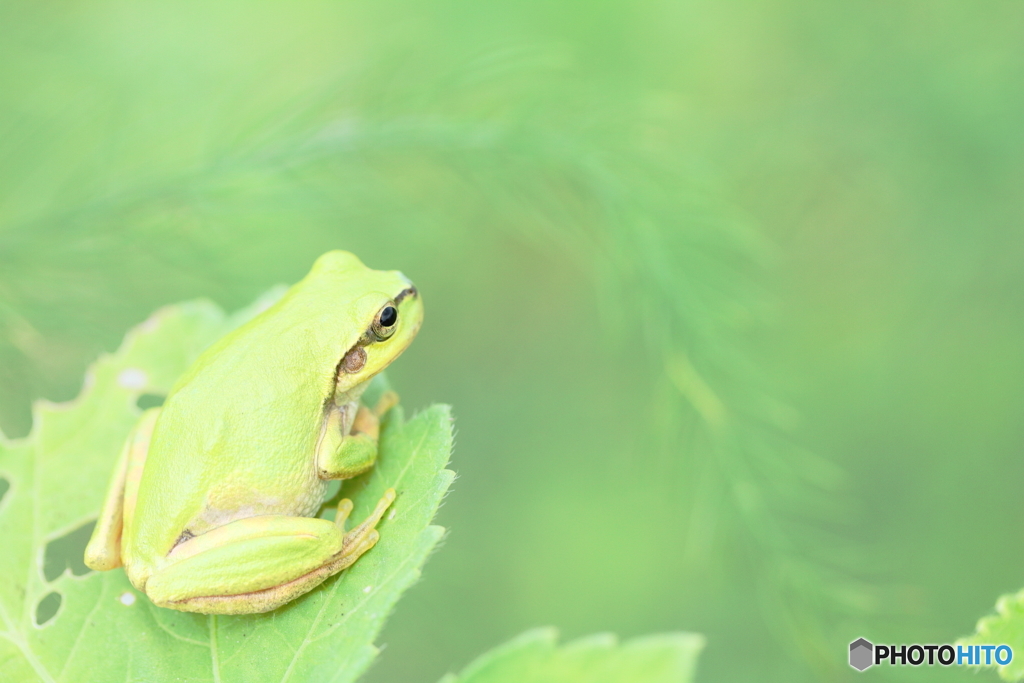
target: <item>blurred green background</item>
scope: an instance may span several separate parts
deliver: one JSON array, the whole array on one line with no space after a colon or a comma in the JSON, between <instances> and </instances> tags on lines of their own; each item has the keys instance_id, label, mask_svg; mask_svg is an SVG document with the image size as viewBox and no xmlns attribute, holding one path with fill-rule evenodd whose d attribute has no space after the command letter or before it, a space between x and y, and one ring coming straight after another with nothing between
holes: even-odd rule
<instances>
[{"instance_id":1,"label":"blurred green background","mask_svg":"<svg viewBox=\"0 0 1024 683\"><path fill-rule=\"evenodd\" d=\"M862 635L878 643L948 642L969 632L999 594L1024 586L1016 531L1023 522L1024 438L1024 190L1024 10L1018 2L839 3L781 2L289 2L196 1L31 3L6 0L0 10L0 427L12 437L29 431L31 399L67 400L78 394L86 365L159 305L203 295L235 310L275 283L297 281L321 251L346 247L375 268L400 268L418 284L428 308L422 336L389 374L408 409L449 401L457 413L456 485L439 518L451 533L384 631L385 651L366 679L372 683L430 681L527 627L553 623L569 638L607 629L625 636L683 628L708 635L697 680L858 680L846 664L847 643ZM876 680L979 680L971 670L876 668Z\"/></svg>"}]
</instances>

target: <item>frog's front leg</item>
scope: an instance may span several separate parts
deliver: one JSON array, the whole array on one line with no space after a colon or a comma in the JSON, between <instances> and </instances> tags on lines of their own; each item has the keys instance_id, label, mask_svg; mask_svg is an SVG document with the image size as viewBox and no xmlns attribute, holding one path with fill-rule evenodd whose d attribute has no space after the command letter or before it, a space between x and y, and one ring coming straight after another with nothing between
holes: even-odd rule
<instances>
[{"instance_id":1,"label":"frog's front leg","mask_svg":"<svg viewBox=\"0 0 1024 683\"><path fill-rule=\"evenodd\" d=\"M396 393L388 391L382 397L373 411L362 405L353 404L339 408L333 407L325 419L324 432L318 445L316 457L319 476L324 479L349 479L367 471L375 464L378 448L380 418L398 402ZM348 410L355 411L355 415L351 422L351 427L346 431Z\"/></svg>"},{"instance_id":2,"label":"frog's front leg","mask_svg":"<svg viewBox=\"0 0 1024 683\"><path fill-rule=\"evenodd\" d=\"M85 552L84 562L92 570L103 571L114 569L122 565L121 544L124 522L134 511L135 495L138 488L138 482L148 451L150 440L160 409L152 408L142 414L126 441L110 481L102 509Z\"/></svg>"},{"instance_id":3,"label":"frog's front leg","mask_svg":"<svg viewBox=\"0 0 1024 683\"><path fill-rule=\"evenodd\" d=\"M273 515L239 519L188 540L175 547L164 562L148 577L142 588L155 604L179 610L209 614L245 614L269 611L307 592L331 576L350 566L377 542L379 535L375 527L395 498L394 489L388 489L371 514L364 522L346 534L342 526L352 504L346 500L340 504L336 523L324 519Z\"/></svg>"}]
</instances>

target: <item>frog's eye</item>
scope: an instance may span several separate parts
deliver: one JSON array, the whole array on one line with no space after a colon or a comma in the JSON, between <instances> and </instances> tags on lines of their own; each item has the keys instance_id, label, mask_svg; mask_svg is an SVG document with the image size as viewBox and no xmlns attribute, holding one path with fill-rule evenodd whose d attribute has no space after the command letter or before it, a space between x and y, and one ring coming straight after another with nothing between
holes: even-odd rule
<instances>
[{"instance_id":1,"label":"frog's eye","mask_svg":"<svg viewBox=\"0 0 1024 683\"><path fill-rule=\"evenodd\" d=\"M398 318L398 311L394 304L390 303L382 308L377 315L372 326L372 330L377 339L382 341L391 337L397 328Z\"/></svg>"}]
</instances>

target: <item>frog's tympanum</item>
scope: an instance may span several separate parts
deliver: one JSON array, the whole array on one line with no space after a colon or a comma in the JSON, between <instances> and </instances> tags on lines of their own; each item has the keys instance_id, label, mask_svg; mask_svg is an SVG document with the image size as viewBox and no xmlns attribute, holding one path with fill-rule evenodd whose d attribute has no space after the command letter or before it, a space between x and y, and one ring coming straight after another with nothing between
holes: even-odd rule
<instances>
[{"instance_id":1,"label":"frog's tympanum","mask_svg":"<svg viewBox=\"0 0 1024 683\"><path fill-rule=\"evenodd\" d=\"M370 270L349 252L333 251L318 258L310 273L272 306L207 349L171 390L163 406L145 411L126 442L85 555L86 565L100 571L123 566L132 584L160 607L211 614L265 613L297 597L353 563L379 540L376 526L397 495L389 488L367 519L347 532L344 525L353 503L341 500L335 521L317 518L328 480L352 478L370 469L376 460L379 419L398 399L389 392L371 409L359 401L368 382L407 349L420 327L424 310L416 290L400 272Z\"/></svg>"}]
</instances>

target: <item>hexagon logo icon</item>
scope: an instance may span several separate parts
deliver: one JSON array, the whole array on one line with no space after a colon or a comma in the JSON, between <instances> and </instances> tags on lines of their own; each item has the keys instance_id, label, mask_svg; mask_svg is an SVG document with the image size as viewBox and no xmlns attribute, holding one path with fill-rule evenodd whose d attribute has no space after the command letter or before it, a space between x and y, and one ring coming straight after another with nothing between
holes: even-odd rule
<instances>
[{"instance_id":1,"label":"hexagon logo icon","mask_svg":"<svg viewBox=\"0 0 1024 683\"><path fill-rule=\"evenodd\" d=\"M862 637L850 643L849 650L849 665L859 671L863 671L873 665L873 644Z\"/></svg>"}]
</instances>

